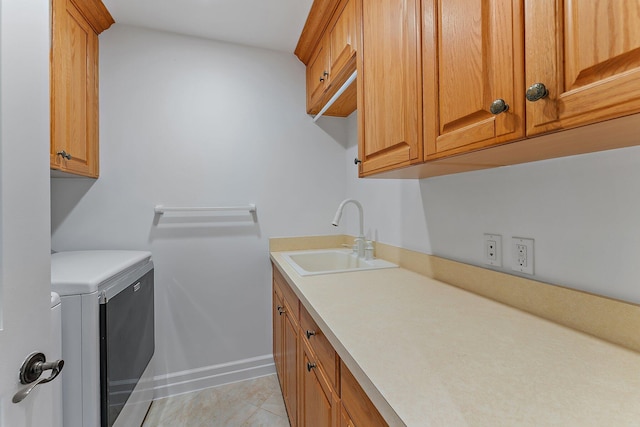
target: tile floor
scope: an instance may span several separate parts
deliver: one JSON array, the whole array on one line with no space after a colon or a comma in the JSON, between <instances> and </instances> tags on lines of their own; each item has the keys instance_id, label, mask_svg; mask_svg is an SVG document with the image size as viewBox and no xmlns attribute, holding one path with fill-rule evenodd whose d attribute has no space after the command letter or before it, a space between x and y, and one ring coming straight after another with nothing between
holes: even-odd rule
<instances>
[{"instance_id":1,"label":"tile floor","mask_svg":"<svg viewBox=\"0 0 640 427\"><path fill-rule=\"evenodd\" d=\"M276 375L267 376L186 394L154 401L142 427L279 427L290 427Z\"/></svg>"}]
</instances>

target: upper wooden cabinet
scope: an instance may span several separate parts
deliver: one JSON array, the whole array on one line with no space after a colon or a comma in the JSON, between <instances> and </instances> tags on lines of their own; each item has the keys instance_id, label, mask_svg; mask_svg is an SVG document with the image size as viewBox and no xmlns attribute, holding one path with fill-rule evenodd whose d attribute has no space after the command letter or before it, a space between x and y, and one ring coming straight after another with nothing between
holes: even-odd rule
<instances>
[{"instance_id":1,"label":"upper wooden cabinet","mask_svg":"<svg viewBox=\"0 0 640 427\"><path fill-rule=\"evenodd\" d=\"M409 168L396 167L382 176L392 178L421 178L597 151L639 144L629 130L639 119L619 120L620 126L601 123L587 131L579 127L640 112L640 28L631 17L640 16L640 3L628 1L606 0L595 2L561 0L422 0L422 81L425 163ZM362 53L366 77L368 50L365 45ZM358 142L366 147L369 143L367 134ZM367 10L363 14L363 26L366 31ZM408 33L413 31L410 23L403 28ZM559 134L551 132L576 128Z\"/></svg>"},{"instance_id":2,"label":"upper wooden cabinet","mask_svg":"<svg viewBox=\"0 0 640 427\"><path fill-rule=\"evenodd\" d=\"M441 0L437 2L423 1L424 55L423 61L424 79L424 110L426 159L484 147L524 137L524 80L522 12L521 0Z\"/></svg>"},{"instance_id":3,"label":"upper wooden cabinet","mask_svg":"<svg viewBox=\"0 0 640 427\"><path fill-rule=\"evenodd\" d=\"M422 126L422 89L420 27L420 0L359 0L362 19L362 37L358 59L358 123L360 174L365 175L423 161Z\"/></svg>"},{"instance_id":4,"label":"upper wooden cabinet","mask_svg":"<svg viewBox=\"0 0 640 427\"><path fill-rule=\"evenodd\" d=\"M88 177L97 177L99 172L98 155L98 35L114 22L104 5L98 0L52 0L52 11L51 94L51 125L50 168Z\"/></svg>"},{"instance_id":5,"label":"upper wooden cabinet","mask_svg":"<svg viewBox=\"0 0 640 427\"><path fill-rule=\"evenodd\" d=\"M312 114L317 114L347 80L356 69L356 54L358 42L358 23L356 11L356 0L315 0L294 54L307 66L307 113ZM356 87L353 83L332 105L324 114L330 116L340 116L344 117L352 113L356 108Z\"/></svg>"},{"instance_id":6,"label":"upper wooden cabinet","mask_svg":"<svg viewBox=\"0 0 640 427\"><path fill-rule=\"evenodd\" d=\"M576 1L564 0L525 0L525 21L526 87L539 83L547 89L548 95L540 100L527 103L527 135L534 135L553 130L578 126L633 113L640 112L640 2L627 0Z\"/></svg>"},{"instance_id":7,"label":"upper wooden cabinet","mask_svg":"<svg viewBox=\"0 0 640 427\"><path fill-rule=\"evenodd\" d=\"M640 144L631 131L640 119L640 28L635 19L640 15L640 2L624 0L579 1L567 0L348 0L316 0L298 46L310 45L309 40L316 40L306 57L298 55L307 65L321 50L329 69L323 93L329 95L338 83L333 64L353 54L346 41L351 28L340 21L355 12L359 156L359 176L375 175L392 178L422 178L630 146ZM321 22L313 36L308 22ZM325 100L318 94L315 104L319 106ZM618 118L617 124L599 123ZM579 127L597 123L588 131Z\"/></svg>"}]
</instances>

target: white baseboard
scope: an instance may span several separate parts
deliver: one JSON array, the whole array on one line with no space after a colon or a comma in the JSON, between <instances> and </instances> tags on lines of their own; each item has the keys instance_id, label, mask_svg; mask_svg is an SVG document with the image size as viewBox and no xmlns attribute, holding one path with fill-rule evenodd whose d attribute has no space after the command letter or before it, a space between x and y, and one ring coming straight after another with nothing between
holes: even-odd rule
<instances>
[{"instance_id":1,"label":"white baseboard","mask_svg":"<svg viewBox=\"0 0 640 427\"><path fill-rule=\"evenodd\" d=\"M263 356L195 369L155 376L153 380L154 399L159 399L209 388L240 381L261 377L275 373L274 357L270 354Z\"/></svg>"}]
</instances>

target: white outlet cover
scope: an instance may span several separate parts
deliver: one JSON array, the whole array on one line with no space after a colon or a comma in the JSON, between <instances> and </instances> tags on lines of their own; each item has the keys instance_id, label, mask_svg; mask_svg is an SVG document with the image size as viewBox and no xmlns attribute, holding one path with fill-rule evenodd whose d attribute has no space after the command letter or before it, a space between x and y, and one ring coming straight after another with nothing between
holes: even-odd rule
<instances>
[{"instance_id":1,"label":"white outlet cover","mask_svg":"<svg viewBox=\"0 0 640 427\"><path fill-rule=\"evenodd\" d=\"M512 270L531 275L534 275L534 239L528 238L512 237L511 242L512 266Z\"/></svg>"},{"instance_id":2,"label":"white outlet cover","mask_svg":"<svg viewBox=\"0 0 640 427\"><path fill-rule=\"evenodd\" d=\"M502 246L501 242L502 240L501 235L494 234L490 234L484 233L483 250L483 260L485 264L497 267L502 267Z\"/></svg>"}]
</instances>

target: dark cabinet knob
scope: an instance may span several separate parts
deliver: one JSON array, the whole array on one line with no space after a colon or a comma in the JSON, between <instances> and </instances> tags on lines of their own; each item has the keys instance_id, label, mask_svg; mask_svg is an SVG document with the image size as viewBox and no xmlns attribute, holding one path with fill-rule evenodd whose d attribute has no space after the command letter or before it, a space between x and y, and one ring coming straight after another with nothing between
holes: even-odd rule
<instances>
[{"instance_id":1,"label":"dark cabinet knob","mask_svg":"<svg viewBox=\"0 0 640 427\"><path fill-rule=\"evenodd\" d=\"M497 99L491 104L490 108L490 112L495 115L497 115L502 113L508 111L509 107L509 106L505 101L504 99Z\"/></svg>"},{"instance_id":2,"label":"dark cabinet knob","mask_svg":"<svg viewBox=\"0 0 640 427\"><path fill-rule=\"evenodd\" d=\"M56 154L61 156L67 160L71 160L72 158L72 156L64 150L57 152Z\"/></svg>"},{"instance_id":3,"label":"dark cabinet knob","mask_svg":"<svg viewBox=\"0 0 640 427\"><path fill-rule=\"evenodd\" d=\"M549 93L546 87L543 83L535 83L530 86L526 92L526 99L531 102L535 102L548 96Z\"/></svg>"}]
</instances>

